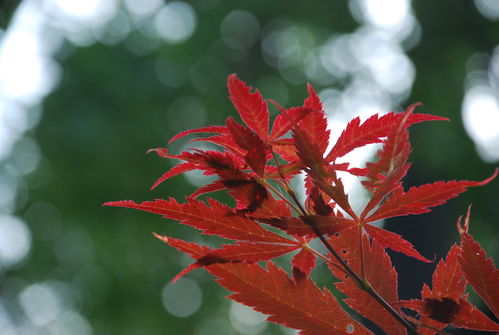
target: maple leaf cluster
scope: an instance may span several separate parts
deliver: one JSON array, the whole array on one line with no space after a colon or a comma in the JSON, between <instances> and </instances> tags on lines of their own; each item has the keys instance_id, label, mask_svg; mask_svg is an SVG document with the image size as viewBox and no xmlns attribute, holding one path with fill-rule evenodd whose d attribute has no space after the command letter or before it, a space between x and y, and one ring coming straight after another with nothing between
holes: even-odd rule
<instances>
[{"instance_id":1,"label":"maple leaf cluster","mask_svg":"<svg viewBox=\"0 0 499 335\"><path fill-rule=\"evenodd\" d=\"M158 178L153 188L170 178L190 170L201 170L206 175L217 175L217 180L197 190L181 204L172 198L136 203L132 201L114 201L105 205L133 208L161 215L200 230L202 234L214 235L230 240L231 244L224 244L215 249L167 236L154 235L159 239L193 258L194 262L178 274L173 281L197 268L204 268L215 277L218 284L233 292L230 298L268 315L268 320L298 330L300 334L372 334L371 330L356 319L353 311L370 320L388 334L435 334L449 325L476 330L499 331L499 325L469 303L465 292L466 284L470 284L497 317L499 310L499 272L480 246L469 233L469 211L464 226L458 225L462 242L452 247L444 260L439 262L433 275L431 288L424 284L420 299L401 301L398 297L397 273L387 253L388 248L424 262L432 262L419 253L413 245L401 236L372 224L382 219L426 212L472 187L485 185L495 178L497 172L483 181L442 181L404 189L401 180L408 173L410 148L408 128L415 123L448 119L414 112L416 105L410 106L405 112L371 116L363 122L357 117L350 121L334 145L329 143L330 133L320 99L312 87L308 84L308 96L301 107L284 108L275 103L279 111L271 126L267 103L258 91L252 89L234 75L229 75L228 82L229 97L244 123L229 117L224 126L211 126L185 131L175 136L170 143L188 134L207 133L212 134L195 140L213 143L220 147L221 151L192 149L174 156L165 148L150 149L162 157L183 161ZM348 173L357 177L372 196L361 212L354 211L338 172ZM323 260L336 280L334 286L347 297L344 302L350 309L346 310L328 289L318 287L310 276L318 258ZM374 143L381 143L382 147L377 153L377 160L361 168L336 161L355 149ZM306 200L300 202L289 182L300 173L305 173ZM198 196L225 189L234 200L233 208L209 197L202 201ZM293 252L289 272L276 265L273 259ZM328 252L322 253L311 247L310 241L320 240ZM409 308L418 314L408 314Z\"/></svg>"}]
</instances>

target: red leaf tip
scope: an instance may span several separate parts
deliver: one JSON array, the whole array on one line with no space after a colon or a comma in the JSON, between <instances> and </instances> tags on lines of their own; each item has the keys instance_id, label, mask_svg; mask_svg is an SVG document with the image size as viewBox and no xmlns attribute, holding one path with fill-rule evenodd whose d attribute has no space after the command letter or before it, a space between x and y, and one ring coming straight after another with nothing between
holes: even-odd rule
<instances>
[{"instance_id":1,"label":"red leaf tip","mask_svg":"<svg viewBox=\"0 0 499 335\"><path fill-rule=\"evenodd\" d=\"M152 235L156 238L166 243L168 243L168 237L163 235L160 235L154 232L152 232Z\"/></svg>"},{"instance_id":2,"label":"red leaf tip","mask_svg":"<svg viewBox=\"0 0 499 335\"><path fill-rule=\"evenodd\" d=\"M307 88L309 95L309 96L304 102L304 107L322 112L323 110L322 104L318 95L313 87L310 83L307 83Z\"/></svg>"},{"instance_id":3,"label":"red leaf tip","mask_svg":"<svg viewBox=\"0 0 499 335\"><path fill-rule=\"evenodd\" d=\"M412 104L408 107L407 107L406 111L407 113L411 113L418 107L424 105L420 102L417 102Z\"/></svg>"},{"instance_id":4,"label":"red leaf tip","mask_svg":"<svg viewBox=\"0 0 499 335\"><path fill-rule=\"evenodd\" d=\"M307 82L307 89L309 93L309 95L314 96L318 95L317 94L311 83Z\"/></svg>"},{"instance_id":5,"label":"red leaf tip","mask_svg":"<svg viewBox=\"0 0 499 335\"><path fill-rule=\"evenodd\" d=\"M237 74L236 73L232 73L228 75L227 82L231 81L232 80L238 79L237 76Z\"/></svg>"},{"instance_id":6,"label":"red leaf tip","mask_svg":"<svg viewBox=\"0 0 499 335\"><path fill-rule=\"evenodd\" d=\"M479 182L478 186L483 186L487 184L496 178L499 173L499 169L497 167L494 171L494 173L488 178L480 182Z\"/></svg>"},{"instance_id":7,"label":"red leaf tip","mask_svg":"<svg viewBox=\"0 0 499 335\"><path fill-rule=\"evenodd\" d=\"M278 102L272 99L267 99L267 101L273 105L282 113L282 112L284 109Z\"/></svg>"},{"instance_id":8,"label":"red leaf tip","mask_svg":"<svg viewBox=\"0 0 499 335\"><path fill-rule=\"evenodd\" d=\"M457 221L457 227L458 231L461 235L465 233L468 233L469 228L469 224L471 211L472 204L471 203L468 207L466 216L463 225L461 225L462 217L464 216L460 215Z\"/></svg>"},{"instance_id":9,"label":"red leaf tip","mask_svg":"<svg viewBox=\"0 0 499 335\"><path fill-rule=\"evenodd\" d=\"M103 203L102 206L106 206L121 207L126 207L122 205L126 203L133 203L133 201L131 200L126 200L122 201L112 201Z\"/></svg>"},{"instance_id":10,"label":"red leaf tip","mask_svg":"<svg viewBox=\"0 0 499 335\"><path fill-rule=\"evenodd\" d=\"M146 151L146 154L148 154L152 152L156 152L158 155L159 156L163 158L169 158L172 156L168 154L168 149L164 148L151 148Z\"/></svg>"}]
</instances>

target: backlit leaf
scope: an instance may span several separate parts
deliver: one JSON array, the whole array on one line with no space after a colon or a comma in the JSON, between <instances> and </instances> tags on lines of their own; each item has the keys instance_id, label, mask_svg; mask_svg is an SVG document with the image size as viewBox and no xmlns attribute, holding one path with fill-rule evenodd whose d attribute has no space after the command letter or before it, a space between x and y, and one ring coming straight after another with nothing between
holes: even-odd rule
<instances>
[{"instance_id":1,"label":"backlit leaf","mask_svg":"<svg viewBox=\"0 0 499 335\"><path fill-rule=\"evenodd\" d=\"M360 315L368 319L389 335L415 333L413 326L418 326L418 335L428 335L452 325L469 329L499 331L499 326L468 302L465 288L467 279L495 314L499 308L499 273L480 245L468 234L469 216L463 228L458 224L461 237L461 247L454 245L445 259L439 262L433 275L431 287L424 283L419 300L398 301L397 274L386 252L388 248L425 262L430 262L417 251L414 246L399 235L369 224L380 219L427 212L472 187L485 185L497 176L498 171L484 181L441 181L403 190L402 179L409 170L408 156L411 150L408 132L409 126L418 122L447 119L430 115L412 113L417 104L409 106L405 113L389 113L383 116L373 115L363 122L356 118L349 122L330 151L326 152L330 136L326 115L319 97L310 84L302 106L285 108L275 104L280 112L274 120L269 135L270 115L262 95L232 74L227 81L230 98L244 123L238 122L229 117L224 126L209 126L182 132L171 139L170 143L187 135L210 133L190 141L214 143L219 150L190 149L177 155L171 154L166 147L148 150L162 157L181 161L157 180L153 188L168 179L190 170L199 170L205 175L216 175L219 179L197 189L182 205L173 199L141 202L125 201L108 202L104 205L132 208L158 214L200 230L204 234L230 239L232 243L212 248L170 237L154 234L157 238L193 258L193 262L174 277L174 281L190 271L202 267L217 277L218 283L233 292L231 298L269 316L268 320L295 329L306 335L347 334L371 334L369 330L355 320ZM345 172L360 179L362 184L372 195L366 206L358 212L352 209L343 182L338 176ZM346 298L341 305L328 289L318 289L310 275L316 263L316 256L325 262L338 280L334 285ZM383 143L375 162L358 167L349 162L336 162L355 149L374 143ZM195 199L200 195L222 190L232 197L232 208L208 197L206 202ZM293 188L296 176L304 171L304 200ZM272 259L294 252L293 258L285 257L278 260L287 263L290 274L275 265ZM418 311L414 317L403 314L402 307ZM318 240L324 245L314 250ZM258 262L267 262L266 268Z\"/></svg>"},{"instance_id":2,"label":"backlit leaf","mask_svg":"<svg viewBox=\"0 0 499 335\"><path fill-rule=\"evenodd\" d=\"M168 218L180 221L180 223L188 225L196 228L202 230L204 234L213 235L235 240L281 243L290 243L289 239L280 236L264 229L252 220L247 219L236 214L231 208L212 199L208 199L208 204L192 199L187 199L187 203L180 204L173 197L169 201L161 199L153 201L148 201L138 204L132 201L125 201L109 202L103 205L132 208L158 214Z\"/></svg>"},{"instance_id":3,"label":"backlit leaf","mask_svg":"<svg viewBox=\"0 0 499 335\"><path fill-rule=\"evenodd\" d=\"M193 270L215 264L238 263L252 263L260 261L264 261L281 256L300 248L300 244L296 243L291 245L279 244L240 242L234 245L223 245L217 249L211 249L191 242L187 242L182 240L156 234L154 236L173 247L189 255L193 258L197 260L185 268L173 278L172 282L175 282L183 276Z\"/></svg>"},{"instance_id":4,"label":"backlit leaf","mask_svg":"<svg viewBox=\"0 0 499 335\"><path fill-rule=\"evenodd\" d=\"M362 273L362 268L361 253L363 254L364 276L371 287L389 304L397 310L400 308L394 306L398 303L397 282L397 273L393 267L390 259L383 247L374 240L370 243L366 235L362 234L362 247L361 249L358 227L355 226L332 236L329 240L331 244L338 253L360 277ZM405 328L384 308L380 308L380 304L370 295L364 290L360 289L353 279L346 273L339 268L329 265L329 268L340 281L335 286L348 297L345 301L349 306L360 314L376 323L380 327L388 334L406 334ZM335 261L338 266L340 265Z\"/></svg>"},{"instance_id":5,"label":"backlit leaf","mask_svg":"<svg viewBox=\"0 0 499 335\"><path fill-rule=\"evenodd\" d=\"M153 189L161 183L168 179L181 173L193 170L203 170L205 175L211 175L216 174L225 179L245 179L249 178L242 170L244 167L245 163L236 156L228 152L208 151L196 151L192 152L184 152L177 156L169 155L167 157L188 161L176 166L167 172L156 181L152 187ZM167 153L163 151L162 155L167 155Z\"/></svg>"},{"instance_id":6,"label":"backlit leaf","mask_svg":"<svg viewBox=\"0 0 499 335\"><path fill-rule=\"evenodd\" d=\"M210 251L209 247L199 245L193 242L189 242L174 238L153 233L154 236L163 242L175 248L180 251L185 253L189 255L195 259L201 257ZM200 265L196 263L193 263L185 268L172 279L172 283L174 283L179 279L188 273L200 267Z\"/></svg>"},{"instance_id":7,"label":"backlit leaf","mask_svg":"<svg viewBox=\"0 0 499 335\"><path fill-rule=\"evenodd\" d=\"M298 281L293 280L281 269L271 262L267 262L267 270L256 264L248 264L242 263L213 265L206 267L208 271L218 278L216 282L234 293L228 297L250 307L255 310L268 315L269 321L300 330L299 334L306 335L359 334L370 334L372 333L359 323L353 320L342 308L329 291L325 289L321 290L308 277Z\"/></svg>"},{"instance_id":8,"label":"backlit leaf","mask_svg":"<svg viewBox=\"0 0 499 335\"><path fill-rule=\"evenodd\" d=\"M449 251L445 260L440 260L433 274L431 289L425 284L421 292L422 299L439 299L444 297L453 301L457 301L464 296L466 286L466 282L464 279L464 274L460 267L457 259L460 249L455 243ZM435 333L435 329L440 330L446 327L448 323L436 320L435 319L425 315L421 315L419 321L424 324L433 327L433 329L422 326L418 328L421 335L430 335Z\"/></svg>"},{"instance_id":9,"label":"backlit leaf","mask_svg":"<svg viewBox=\"0 0 499 335\"><path fill-rule=\"evenodd\" d=\"M404 115L401 113L397 113L391 112L381 116L375 114L370 117L361 124L359 117L354 118L347 126L338 139L336 143L325 159L330 162L345 155L355 149L373 143L382 143L381 139L388 135L394 124L397 124ZM432 115L419 114L411 114L406 124L408 126L417 123L426 121L447 120L447 118L440 117ZM406 112L412 111L416 105L411 105Z\"/></svg>"},{"instance_id":10,"label":"backlit leaf","mask_svg":"<svg viewBox=\"0 0 499 335\"><path fill-rule=\"evenodd\" d=\"M296 280L300 280L304 278L304 277L308 277L315 266L316 265L315 261L315 257L316 257L313 253L306 249L302 248L299 253L293 256L291 263L293 267L293 276Z\"/></svg>"},{"instance_id":11,"label":"backlit leaf","mask_svg":"<svg viewBox=\"0 0 499 335\"><path fill-rule=\"evenodd\" d=\"M170 139L169 144L187 135L195 133L213 133L224 134L228 133L228 130L223 126L209 126L207 127L202 127L200 128L187 130L176 135L172 138Z\"/></svg>"},{"instance_id":12,"label":"backlit leaf","mask_svg":"<svg viewBox=\"0 0 499 335\"><path fill-rule=\"evenodd\" d=\"M215 135L203 138L194 139L193 141L198 142L208 142L219 146L228 149L232 153L243 158L246 151L239 146L237 144L229 133L227 134Z\"/></svg>"},{"instance_id":13,"label":"backlit leaf","mask_svg":"<svg viewBox=\"0 0 499 335\"><path fill-rule=\"evenodd\" d=\"M297 244L290 245L280 244L258 243L240 242L238 244L232 245L222 245L221 248L215 249L199 258L197 262L201 265L205 266L217 263L253 262L263 261L278 257L293 251L301 247Z\"/></svg>"},{"instance_id":14,"label":"backlit leaf","mask_svg":"<svg viewBox=\"0 0 499 335\"><path fill-rule=\"evenodd\" d=\"M238 79L235 74L229 75L227 84L230 95L230 99L244 122L264 140L268 139L269 125L269 113L266 102L263 99L261 95L256 89L254 93L251 93L251 87L245 85L245 83Z\"/></svg>"},{"instance_id":15,"label":"backlit leaf","mask_svg":"<svg viewBox=\"0 0 499 335\"><path fill-rule=\"evenodd\" d=\"M395 233L367 224L363 227L375 241L376 240L382 247L387 247L395 251L400 252L410 257L420 260L424 262L432 262L421 255L414 247L411 243L404 239L399 235Z\"/></svg>"},{"instance_id":16,"label":"backlit leaf","mask_svg":"<svg viewBox=\"0 0 499 335\"><path fill-rule=\"evenodd\" d=\"M376 221L385 218L414 214L419 214L429 212L431 207L443 204L448 200L455 197L464 192L470 187L482 186L487 184L497 176L498 171L497 168L492 176L482 181L449 181L447 182L441 181L416 187L411 187L406 193L399 186L392 194L378 209L378 210L366 219L366 222Z\"/></svg>"},{"instance_id":17,"label":"backlit leaf","mask_svg":"<svg viewBox=\"0 0 499 335\"><path fill-rule=\"evenodd\" d=\"M466 278L466 279L496 316L499 317L499 270L496 268L492 259L487 257L485 252L478 243L474 240L472 236L467 233L463 233L461 236L461 251L459 255L459 262Z\"/></svg>"},{"instance_id":18,"label":"backlit leaf","mask_svg":"<svg viewBox=\"0 0 499 335\"><path fill-rule=\"evenodd\" d=\"M329 143L330 132L327 128L327 119L325 115L322 111L314 111L304 116L298 124L299 129L306 133L309 139L314 143L315 143L320 153L322 158Z\"/></svg>"},{"instance_id":19,"label":"backlit leaf","mask_svg":"<svg viewBox=\"0 0 499 335\"><path fill-rule=\"evenodd\" d=\"M232 137L238 146L247 151L244 156L246 162L258 176L263 176L266 162L266 147L265 145L258 135L248 128L239 124L231 118L228 118L226 122L227 127L229 130Z\"/></svg>"},{"instance_id":20,"label":"backlit leaf","mask_svg":"<svg viewBox=\"0 0 499 335\"><path fill-rule=\"evenodd\" d=\"M467 301L463 299L456 300L445 297L441 297L439 298L426 298L422 300L413 300L401 302L403 306L414 310L427 317L444 324L451 324L457 327L476 330L493 331L499 331L499 324L498 324L491 320L484 314L473 306Z\"/></svg>"},{"instance_id":21,"label":"backlit leaf","mask_svg":"<svg viewBox=\"0 0 499 335\"><path fill-rule=\"evenodd\" d=\"M455 243L449 251L444 261L443 259L438 263L432 278L432 286L431 293L427 293L423 292L422 297L425 298L430 298L445 297L457 300L464 296L466 285L464 278L464 274L458 262L458 257L460 249Z\"/></svg>"},{"instance_id":22,"label":"backlit leaf","mask_svg":"<svg viewBox=\"0 0 499 335\"><path fill-rule=\"evenodd\" d=\"M316 231L318 231L322 234L326 234L331 235L350 227L355 224L353 220L337 216L306 215L308 216L292 217L278 217L262 219L257 219L282 230L291 235L304 236L314 236ZM315 231L312 227L315 227Z\"/></svg>"},{"instance_id":23,"label":"backlit leaf","mask_svg":"<svg viewBox=\"0 0 499 335\"><path fill-rule=\"evenodd\" d=\"M194 170L198 169L198 164L190 162L186 162L181 164L180 164L173 167L154 182L155 183L151 186L151 190L155 189L158 186L163 182L177 175Z\"/></svg>"},{"instance_id":24,"label":"backlit leaf","mask_svg":"<svg viewBox=\"0 0 499 335\"><path fill-rule=\"evenodd\" d=\"M383 142L383 146L382 150L378 151L377 155L379 159L375 163L369 162L365 165L368 172L366 176L367 180L362 181L363 186L367 188L373 193L372 197L361 214L361 219L363 218L389 194L395 189L401 185L400 181L406 174L410 166L407 160L411 149L406 124L411 114L406 112L398 123L393 124L392 128L388 136Z\"/></svg>"},{"instance_id":25,"label":"backlit leaf","mask_svg":"<svg viewBox=\"0 0 499 335\"><path fill-rule=\"evenodd\" d=\"M437 329L442 329L448 324L468 329L498 331L499 325L491 320L484 314L473 306L466 300L464 274L460 264L462 249L454 244L450 250L445 260L440 260L433 275L431 291L425 284L422 291L422 300L417 300L403 301L402 306L418 311L421 315L420 322L427 324ZM420 327L421 334L433 334L434 332L425 327ZM478 277L481 273L477 273L473 276ZM495 283L489 283L492 285L498 285Z\"/></svg>"},{"instance_id":26,"label":"backlit leaf","mask_svg":"<svg viewBox=\"0 0 499 335\"><path fill-rule=\"evenodd\" d=\"M298 156L303 164L307 167L314 169L320 170L324 162L322 155L321 149L318 143L314 141L310 134L310 133L299 127L295 127L293 130L293 137L295 144Z\"/></svg>"},{"instance_id":27,"label":"backlit leaf","mask_svg":"<svg viewBox=\"0 0 499 335\"><path fill-rule=\"evenodd\" d=\"M277 106L280 112L275 119L272 127L271 140L275 141L287 133L304 117L309 113L314 110L306 108L300 107L294 107L287 109Z\"/></svg>"}]
</instances>

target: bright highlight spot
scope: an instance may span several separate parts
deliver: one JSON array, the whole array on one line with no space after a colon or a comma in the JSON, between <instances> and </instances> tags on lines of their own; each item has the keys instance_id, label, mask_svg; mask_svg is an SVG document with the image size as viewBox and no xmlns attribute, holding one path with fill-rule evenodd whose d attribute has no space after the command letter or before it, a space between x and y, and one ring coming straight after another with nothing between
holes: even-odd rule
<instances>
[{"instance_id":1,"label":"bright highlight spot","mask_svg":"<svg viewBox=\"0 0 499 335\"><path fill-rule=\"evenodd\" d=\"M392 93L401 93L407 90L411 87L415 77L415 70L413 65L405 54L397 52L385 52L381 51L382 54L378 55L371 65L373 75L381 87Z\"/></svg>"},{"instance_id":2,"label":"bright highlight spot","mask_svg":"<svg viewBox=\"0 0 499 335\"><path fill-rule=\"evenodd\" d=\"M177 317L187 317L195 313L200 308L202 301L202 293L198 284L194 281L188 278L181 278L174 284L169 283L162 292L162 299L163 305L168 312Z\"/></svg>"},{"instance_id":3,"label":"bright highlight spot","mask_svg":"<svg viewBox=\"0 0 499 335\"><path fill-rule=\"evenodd\" d=\"M194 33L197 23L197 17L192 7L187 3L177 1L179 2L172 2L164 6L158 13L155 18L155 26L160 37L166 41L172 43L180 43L186 40Z\"/></svg>"},{"instance_id":4,"label":"bright highlight spot","mask_svg":"<svg viewBox=\"0 0 499 335\"><path fill-rule=\"evenodd\" d=\"M63 305L55 290L49 285L45 283L40 283L38 284L34 284L27 287L20 293L19 297L20 303L26 315L35 325L40 326L45 325L54 320L59 316L63 309Z\"/></svg>"},{"instance_id":5,"label":"bright highlight spot","mask_svg":"<svg viewBox=\"0 0 499 335\"><path fill-rule=\"evenodd\" d=\"M5 215L0 215L0 270L7 267L14 265L22 260L28 253L31 247L31 234L25 223L16 217Z\"/></svg>"},{"instance_id":6,"label":"bright highlight spot","mask_svg":"<svg viewBox=\"0 0 499 335\"><path fill-rule=\"evenodd\" d=\"M264 330L267 325L265 322L266 316L263 314L255 311L249 307L241 304L231 300L230 312L230 320L234 329L239 332L243 334L259 334Z\"/></svg>"},{"instance_id":7,"label":"bright highlight spot","mask_svg":"<svg viewBox=\"0 0 499 335\"><path fill-rule=\"evenodd\" d=\"M410 5L409 0L361 0L361 6L363 13L367 20L369 22L377 26L384 28L389 28L401 24L407 17Z\"/></svg>"},{"instance_id":8,"label":"bright highlight spot","mask_svg":"<svg viewBox=\"0 0 499 335\"><path fill-rule=\"evenodd\" d=\"M129 12L134 15L142 17L151 15L155 12L162 6L163 2L162 0L124 0L125 5Z\"/></svg>"},{"instance_id":9,"label":"bright highlight spot","mask_svg":"<svg viewBox=\"0 0 499 335\"><path fill-rule=\"evenodd\" d=\"M11 158L11 163L16 169L19 174L24 175L28 174L34 171L38 165L41 158L40 150L36 142L29 138L23 138L15 144L12 157Z\"/></svg>"},{"instance_id":10,"label":"bright highlight spot","mask_svg":"<svg viewBox=\"0 0 499 335\"><path fill-rule=\"evenodd\" d=\"M37 101L51 91L55 83L58 76L58 68L56 64L48 58L42 55L40 42L30 31L20 29L5 36L0 47L0 92L14 99L23 100L30 103Z\"/></svg>"},{"instance_id":11,"label":"bright highlight spot","mask_svg":"<svg viewBox=\"0 0 499 335\"><path fill-rule=\"evenodd\" d=\"M109 20L114 14L116 12L117 4L117 0L87 0L83 1L65 0L54 0L55 3L59 10L68 16L79 20L96 23Z\"/></svg>"},{"instance_id":12,"label":"bright highlight spot","mask_svg":"<svg viewBox=\"0 0 499 335\"><path fill-rule=\"evenodd\" d=\"M489 19L494 21L499 19L499 1L495 0L475 0L475 4L480 13L485 17Z\"/></svg>"},{"instance_id":13,"label":"bright highlight spot","mask_svg":"<svg viewBox=\"0 0 499 335\"><path fill-rule=\"evenodd\" d=\"M400 94L411 88L415 75L415 70L413 65L409 59L403 52L399 45L382 34L378 32L358 32L351 37L351 44L352 52L357 61L368 69L371 75L379 86L388 92L394 94Z\"/></svg>"},{"instance_id":14,"label":"bright highlight spot","mask_svg":"<svg viewBox=\"0 0 499 335\"><path fill-rule=\"evenodd\" d=\"M494 162L499 160L499 103L497 95L495 95L491 88L482 86L476 86L467 91L463 102L462 111L464 125L466 130L470 136L475 142L477 146L478 152L485 161L490 162Z\"/></svg>"},{"instance_id":15,"label":"bright highlight spot","mask_svg":"<svg viewBox=\"0 0 499 335\"><path fill-rule=\"evenodd\" d=\"M294 84L301 85L305 84L307 78L305 74L306 68L311 59L307 57L311 54L311 50L315 50L317 43L315 35L307 27L291 24L290 22L282 20L273 20L264 27L261 42L263 56L266 62L278 69L281 76L288 82Z\"/></svg>"}]
</instances>

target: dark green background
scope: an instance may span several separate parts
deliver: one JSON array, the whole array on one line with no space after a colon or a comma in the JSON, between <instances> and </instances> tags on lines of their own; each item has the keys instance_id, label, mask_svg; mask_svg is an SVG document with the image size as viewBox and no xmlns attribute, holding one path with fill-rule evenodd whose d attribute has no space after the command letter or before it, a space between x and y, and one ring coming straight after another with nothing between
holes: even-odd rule
<instances>
[{"instance_id":1,"label":"dark green background","mask_svg":"<svg viewBox=\"0 0 499 335\"><path fill-rule=\"evenodd\" d=\"M83 49L67 45L58 57L63 70L60 84L44 101L41 121L31 134L39 144L43 157L40 167L26 179L30 197L16 213L26 219L33 234L32 253L23 266L3 274L3 278L21 278L26 284L50 279L74 283L76 274L83 266L94 265L103 270L84 277L78 287L78 304L82 313L90 321L95 334L193 334L200 322L214 316L227 317L225 291L217 287L201 269L189 275L202 285L203 303L200 310L188 318L177 318L166 312L161 303L161 290L181 268L178 262L180 254L152 237L151 231L189 239L194 232L156 216L124 209L101 207L105 201L132 199L140 201L173 196L180 200L195 189L182 177L176 177L150 192L149 186L173 164L154 155L144 155L147 149L166 145L169 138L191 125L178 121L169 106L176 97L184 95L196 96L204 102L207 113L206 124L221 124L227 116L236 114L227 97L224 78L235 71L244 80L255 85L263 76L279 76L278 71L263 61L259 42L255 44L248 56L238 61L228 61L221 73L207 65L196 63L202 56L220 54L215 45L220 36L220 22L233 9L247 10L257 16L261 27L271 20L282 18L324 34L351 32L359 26L348 10L347 1L309 1L224 1L210 10L198 10L198 27L189 41L176 45L162 44L144 56L133 53L122 42L112 47L97 43ZM411 94L404 105L420 100L425 105L417 111L448 117L453 122L418 125L410 129L413 146L412 168L405 182L406 187L443 179L483 179L492 173L494 166L481 161L463 127L460 113L468 58L478 52L490 53L499 41L499 25L482 17L471 1L413 1L414 13L422 27L422 40L408 54L416 67L416 77ZM457 238L455 220L473 203L472 232L491 255L497 255L499 181L485 187L474 189L425 215L392 219L387 227L406 236L427 258L442 256ZM201 93L190 80L176 89L166 87L156 76L156 61L161 57L177 64L179 69L198 68L208 74L205 93ZM402 298L416 297L424 280L430 280L434 264L423 264L399 255L393 255L400 270L400 294ZM52 230L61 236L84 230L92 239L82 247L78 238L64 242L59 238L45 238ZM288 106L301 103L306 93L306 86L289 84ZM48 203L59 209L60 217L55 218L33 205L40 202ZM278 327L270 326L264 334L280 334ZM64 250L64 259L56 255L59 247ZM213 328L209 334L227 334ZM7 24L9 15L6 11L2 21ZM199 1L191 3L197 9ZM332 85L341 90L342 85Z\"/></svg>"}]
</instances>

